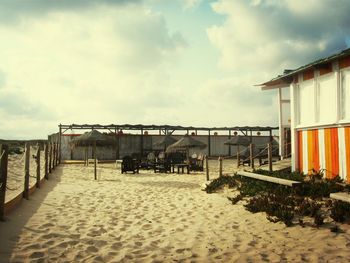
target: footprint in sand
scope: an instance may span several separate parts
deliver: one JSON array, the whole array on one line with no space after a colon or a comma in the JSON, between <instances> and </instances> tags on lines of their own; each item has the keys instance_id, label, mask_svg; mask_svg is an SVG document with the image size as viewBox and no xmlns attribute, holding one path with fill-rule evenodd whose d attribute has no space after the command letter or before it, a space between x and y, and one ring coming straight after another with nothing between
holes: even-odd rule
<instances>
[{"instance_id":1,"label":"footprint in sand","mask_svg":"<svg viewBox=\"0 0 350 263\"><path fill-rule=\"evenodd\" d=\"M118 250L123 246L122 242L117 242L115 243L110 247L114 250Z\"/></svg>"},{"instance_id":2,"label":"footprint in sand","mask_svg":"<svg viewBox=\"0 0 350 263\"><path fill-rule=\"evenodd\" d=\"M142 226L142 230L150 230L152 227L152 225L150 224L146 224Z\"/></svg>"},{"instance_id":3,"label":"footprint in sand","mask_svg":"<svg viewBox=\"0 0 350 263\"><path fill-rule=\"evenodd\" d=\"M135 242L135 244L136 246L140 247L144 244L141 242Z\"/></svg>"},{"instance_id":4,"label":"footprint in sand","mask_svg":"<svg viewBox=\"0 0 350 263\"><path fill-rule=\"evenodd\" d=\"M98 249L94 246L91 246L87 247L86 251L90 253L94 253L98 252Z\"/></svg>"},{"instance_id":5,"label":"footprint in sand","mask_svg":"<svg viewBox=\"0 0 350 263\"><path fill-rule=\"evenodd\" d=\"M34 253L30 254L30 258L33 259L38 259L44 257L45 254L42 252L32 252Z\"/></svg>"},{"instance_id":6,"label":"footprint in sand","mask_svg":"<svg viewBox=\"0 0 350 263\"><path fill-rule=\"evenodd\" d=\"M44 224L39 227L40 229L45 228L49 228L55 226L51 223L48 223Z\"/></svg>"}]
</instances>

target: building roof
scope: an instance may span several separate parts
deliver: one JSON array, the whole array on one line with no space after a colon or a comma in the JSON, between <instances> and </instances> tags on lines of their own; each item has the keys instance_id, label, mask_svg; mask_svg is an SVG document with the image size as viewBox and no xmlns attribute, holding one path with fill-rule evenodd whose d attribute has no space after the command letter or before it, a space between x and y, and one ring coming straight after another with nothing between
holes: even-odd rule
<instances>
[{"instance_id":1,"label":"building roof","mask_svg":"<svg viewBox=\"0 0 350 263\"><path fill-rule=\"evenodd\" d=\"M293 70L285 70L283 75L280 75L264 83L256 85L258 86L262 86L262 89L266 89L277 88L281 86L286 86L286 84L290 84L293 80L294 75L303 71L314 68L318 68L325 64L340 58L350 55L350 48L343 50L340 52L324 58L319 59L311 63L305 65Z\"/></svg>"}]
</instances>

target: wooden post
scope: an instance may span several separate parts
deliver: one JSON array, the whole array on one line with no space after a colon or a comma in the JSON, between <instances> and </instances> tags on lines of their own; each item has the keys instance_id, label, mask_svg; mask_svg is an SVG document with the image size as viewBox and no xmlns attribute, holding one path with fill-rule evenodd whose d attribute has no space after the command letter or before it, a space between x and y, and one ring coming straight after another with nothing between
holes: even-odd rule
<instances>
[{"instance_id":1,"label":"wooden post","mask_svg":"<svg viewBox=\"0 0 350 263\"><path fill-rule=\"evenodd\" d=\"M253 170L254 168L254 144L251 143L250 146L250 165Z\"/></svg>"},{"instance_id":2,"label":"wooden post","mask_svg":"<svg viewBox=\"0 0 350 263\"><path fill-rule=\"evenodd\" d=\"M25 174L24 187L23 197L26 199L29 199L29 179L30 173L29 169L30 163L30 147L29 143L26 143L25 146L25 157L24 174Z\"/></svg>"},{"instance_id":3,"label":"wooden post","mask_svg":"<svg viewBox=\"0 0 350 263\"><path fill-rule=\"evenodd\" d=\"M270 141L268 144L268 155L269 171L271 172L273 171L272 162L272 144Z\"/></svg>"},{"instance_id":4,"label":"wooden post","mask_svg":"<svg viewBox=\"0 0 350 263\"><path fill-rule=\"evenodd\" d=\"M140 148L141 158L142 160L143 154L143 146L144 142L142 141L144 141L144 137L142 136L144 136L142 127L141 129L140 144Z\"/></svg>"},{"instance_id":5,"label":"wooden post","mask_svg":"<svg viewBox=\"0 0 350 263\"><path fill-rule=\"evenodd\" d=\"M97 170L96 155L96 142L95 140L93 145L94 149L94 177L96 181L97 179Z\"/></svg>"},{"instance_id":6,"label":"wooden post","mask_svg":"<svg viewBox=\"0 0 350 263\"><path fill-rule=\"evenodd\" d=\"M231 156L231 145L228 145L228 155ZM230 141L231 137L231 130L229 130L229 136L228 138Z\"/></svg>"},{"instance_id":7,"label":"wooden post","mask_svg":"<svg viewBox=\"0 0 350 263\"><path fill-rule=\"evenodd\" d=\"M7 182L8 162L8 145L1 145L0 143L0 183L1 181L0 190L0 220L4 222L5 206L5 201Z\"/></svg>"},{"instance_id":8,"label":"wooden post","mask_svg":"<svg viewBox=\"0 0 350 263\"><path fill-rule=\"evenodd\" d=\"M87 166L88 156L88 148L86 147L84 147L84 166Z\"/></svg>"},{"instance_id":9,"label":"wooden post","mask_svg":"<svg viewBox=\"0 0 350 263\"><path fill-rule=\"evenodd\" d=\"M207 145L208 149L208 156L212 155L211 154L211 139L210 130L208 130L208 147Z\"/></svg>"},{"instance_id":10,"label":"wooden post","mask_svg":"<svg viewBox=\"0 0 350 263\"><path fill-rule=\"evenodd\" d=\"M52 144L50 141L48 145L49 147L49 164L48 162L49 166L49 173L53 172L52 171Z\"/></svg>"},{"instance_id":11,"label":"wooden post","mask_svg":"<svg viewBox=\"0 0 350 263\"><path fill-rule=\"evenodd\" d=\"M208 157L209 156L205 155L205 159L206 173L206 177L207 181L211 180L209 178L209 168L208 161Z\"/></svg>"},{"instance_id":12,"label":"wooden post","mask_svg":"<svg viewBox=\"0 0 350 263\"><path fill-rule=\"evenodd\" d=\"M56 155L55 162L55 166L58 166L59 162L59 143L56 143Z\"/></svg>"},{"instance_id":13,"label":"wooden post","mask_svg":"<svg viewBox=\"0 0 350 263\"><path fill-rule=\"evenodd\" d=\"M237 145L237 168L239 168L240 164L240 152L239 145Z\"/></svg>"},{"instance_id":14,"label":"wooden post","mask_svg":"<svg viewBox=\"0 0 350 263\"><path fill-rule=\"evenodd\" d=\"M218 159L219 163L219 176L220 178L223 174L222 173L223 166L222 168L222 163L223 161L221 155Z\"/></svg>"},{"instance_id":15,"label":"wooden post","mask_svg":"<svg viewBox=\"0 0 350 263\"><path fill-rule=\"evenodd\" d=\"M53 143L53 147L52 158L52 169L55 169L56 163L56 143Z\"/></svg>"},{"instance_id":16,"label":"wooden post","mask_svg":"<svg viewBox=\"0 0 350 263\"><path fill-rule=\"evenodd\" d=\"M36 165L37 163L36 172L36 187L39 188L40 188L40 146L38 143L38 148L36 154Z\"/></svg>"},{"instance_id":17,"label":"wooden post","mask_svg":"<svg viewBox=\"0 0 350 263\"><path fill-rule=\"evenodd\" d=\"M58 161L59 165L61 163L62 153L61 154L62 147L62 143L61 139L62 135L62 126L60 123L59 128L59 136L58 140L59 146L58 157Z\"/></svg>"},{"instance_id":18,"label":"wooden post","mask_svg":"<svg viewBox=\"0 0 350 263\"><path fill-rule=\"evenodd\" d=\"M48 179L48 144L47 142L44 146L44 150L45 162L45 179L49 180Z\"/></svg>"}]
</instances>

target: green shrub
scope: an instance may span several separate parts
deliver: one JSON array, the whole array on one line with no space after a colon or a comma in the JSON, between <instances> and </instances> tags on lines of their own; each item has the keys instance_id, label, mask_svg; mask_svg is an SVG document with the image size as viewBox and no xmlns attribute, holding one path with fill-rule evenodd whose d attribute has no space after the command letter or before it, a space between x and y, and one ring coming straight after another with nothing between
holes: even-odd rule
<instances>
[{"instance_id":1,"label":"green shrub","mask_svg":"<svg viewBox=\"0 0 350 263\"><path fill-rule=\"evenodd\" d=\"M222 176L218 178L213 180L210 184L206 186L205 191L208 193L213 193L220 189L225 185L227 185L231 188L232 188L238 185L237 184L234 176Z\"/></svg>"},{"instance_id":2,"label":"green shrub","mask_svg":"<svg viewBox=\"0 0 350 263\"><path fill-rule=\"evenodd\" d=\"M331 209L331 213L330 216L334 221L339 222L344 222L347 217L350 217L350 204L340 201L334 201Z\"/></svg>"}]
</instances>

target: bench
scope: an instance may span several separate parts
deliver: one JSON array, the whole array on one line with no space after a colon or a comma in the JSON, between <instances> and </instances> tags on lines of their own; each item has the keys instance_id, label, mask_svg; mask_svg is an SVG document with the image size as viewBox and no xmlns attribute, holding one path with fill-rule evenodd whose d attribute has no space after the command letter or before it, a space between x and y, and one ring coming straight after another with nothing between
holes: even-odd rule
<instances>
[{"instance_id":1,"label":"bench","mask_svg":"<svg viewBox=\"0 0 350 263\"><path fill-rule=\"evenodd\" d=\"M87 159L87 167L90 163L94 164L94 159ZM98 163L98 159L96 159L96 163Z\"/></svg>"},{"instance_id":2,"label":"bench","mask_svg":"<svg viewBox=\"0 0 350 263\"><path fill-rule=\"evenodd\" d=\"M287 186L292 187L294 187L301 184L303 182L289 180L280 178L263 175L249 172L242 171L238 171L237 174L242 176L251 178L259 180L273 183Z\"/></svg>"},{"instance_id":3,"label":"bench","mask_svg":"<svg viewBox=\"0 0 350 263\"><path fill-rule=\"evenodd\" d=\"M345 202L350 203L350 194L345 192L338 192L336 193L332 193L330 194L330 198L333 199Z\"/></svg>"}]
</instances>

